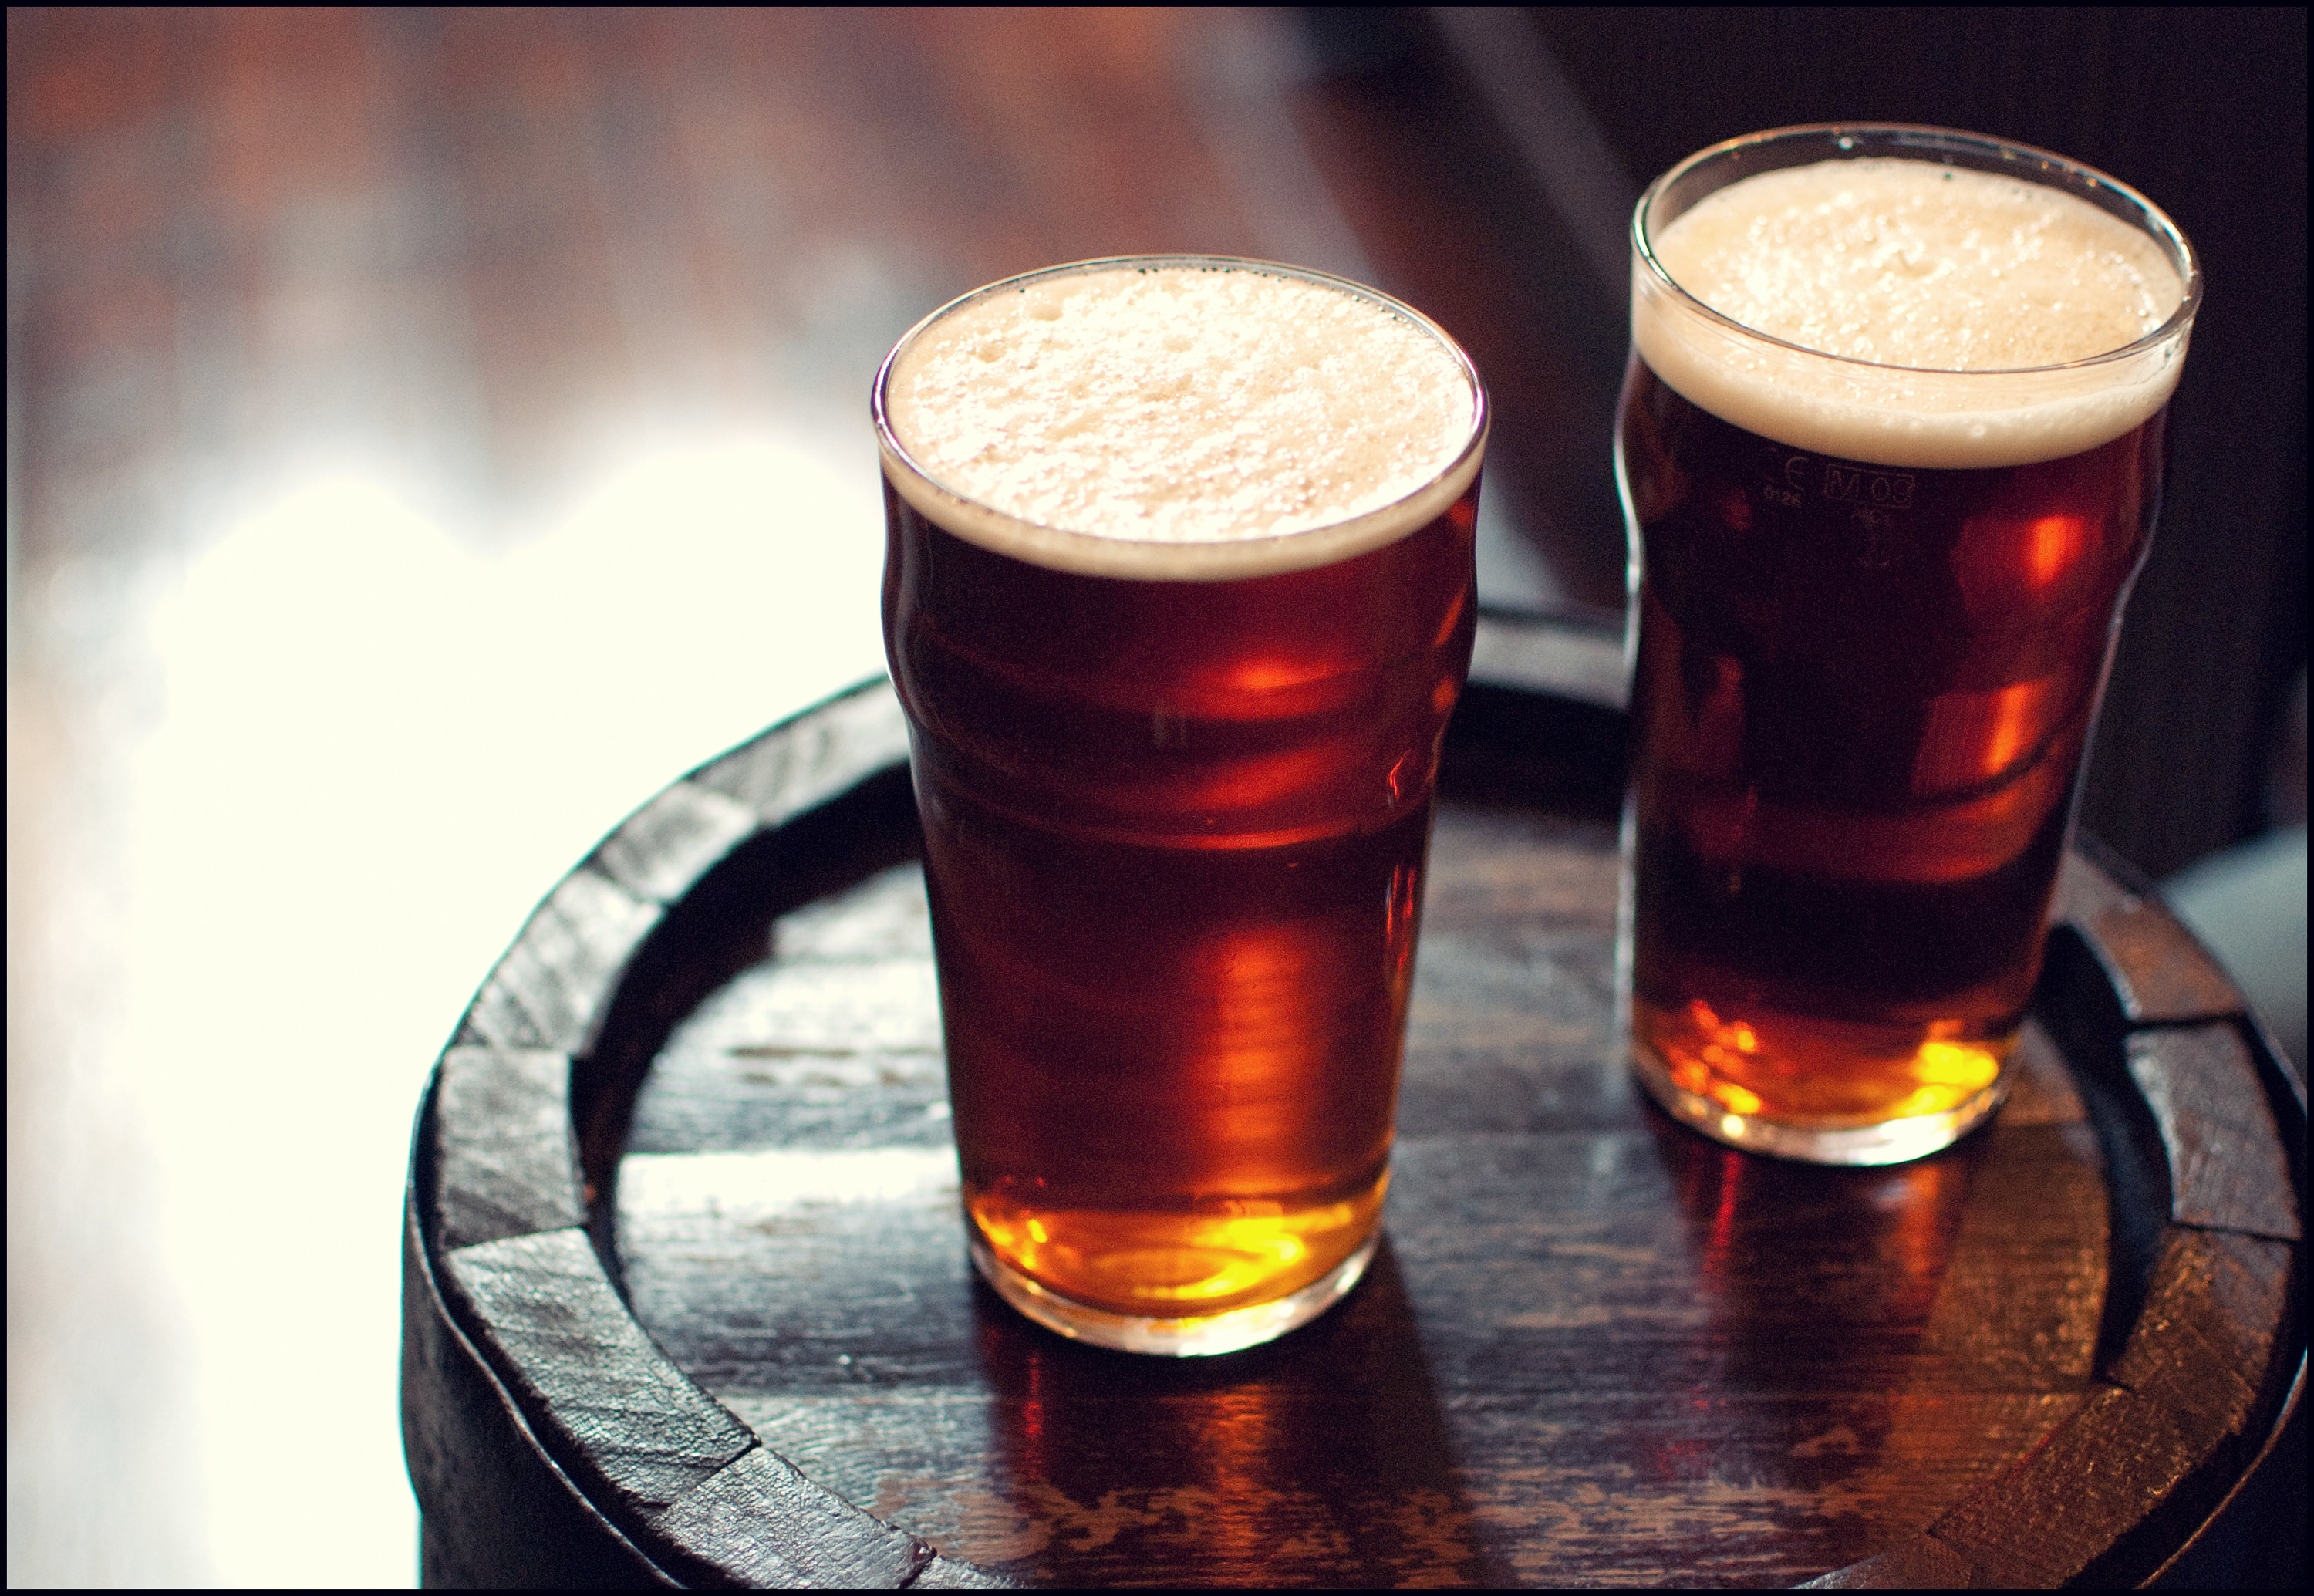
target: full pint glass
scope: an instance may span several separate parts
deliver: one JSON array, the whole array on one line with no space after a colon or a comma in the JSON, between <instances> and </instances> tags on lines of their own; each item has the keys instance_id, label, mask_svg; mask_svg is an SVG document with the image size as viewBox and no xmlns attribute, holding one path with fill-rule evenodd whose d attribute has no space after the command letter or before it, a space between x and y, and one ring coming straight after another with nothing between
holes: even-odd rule
<instances>
[{"instance_id":1,"label":"full pint glass","mask_svg":"<svg viewBox=\"0 0 2314 1596\"><path fill-rule=\"evenodd\" d=\"M1617 430L1617 465L1632 542L1635 763L1626 817L1621 975L1637 1072L1674 1115L1731 1144L1826 1163L1892 1163L1943 1147L1992 1111L2041 962L2045 921L2124 600L2146 553L2160 495L2165 407L2181 368L2201 282L2191 248L2159 210L2114 180L2046 153L1938 128L1834 126L1786 129L1715 145L1670 171L1646 191L1633 218L1633 346Z\"/></svg>"},{"instance_id":2,"label":"full pint glass","mask_svg":"<svg viewBox=\"0 0 2314 1596\"><path fill-rule=\"evenodd\" d=\"M1475 619L1473 533L1487 406L1468 358L1427 320L1366 287L1288 268L1214 258L1146 258L1069 265L993 285L936 313L899 341L874 390L889 528L883 609L890 667L909 724L969 1242L977 1269L1016 1309L1060 1333L1128 1351L1216 1354L1272 1338L1321 1311L1355 1284L1378 1239L1441 736L1467 673Z\"/></svg>"}]
</instances>

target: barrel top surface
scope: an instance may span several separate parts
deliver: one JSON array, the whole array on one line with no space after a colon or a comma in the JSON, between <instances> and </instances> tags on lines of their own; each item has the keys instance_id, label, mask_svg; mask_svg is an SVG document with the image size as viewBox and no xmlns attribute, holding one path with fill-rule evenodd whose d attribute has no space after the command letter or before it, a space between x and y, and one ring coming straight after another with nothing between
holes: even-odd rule
<instances>
[{"instance_id":1,"label":"barrel top surface","mask_svg":"<svg viewBox=\"0 0 2314 1596\"><path fill-rule=\"evenodd\" d=\"M2084 854L2068 860L2048 966L2008 1104L1990 1126L1937 1156L1891 1169L1821 1169L1735 1152L1676 1126L1647 1102L1613 1046L1618 719L1578 640L1572 692L1498 681L1475 688L1453 733L1433 845L1383 1248L1369 1277L1337 1310L1267 1348L1179 1363L1087 1349L1029 1325L972 1278L959 1217L931 941L896 706L880 685L846 695L696 772L637 814L546 900L485 986L436 1078L414 1159L411 1312L439 1316L445 1366L469 1360L531 1452L622 1551L680 1583L2034 1584L2145 1578L2192 1536L2266 1442L2300 1379L2303 1099L2216 968L2144 888ZM1497 661L1568 652L1495 621ZM428 1366L404 1382L420 1420L455 1377ZM412 1442L430 1549L438 1511Z\"/></svg>"}]
</instances>

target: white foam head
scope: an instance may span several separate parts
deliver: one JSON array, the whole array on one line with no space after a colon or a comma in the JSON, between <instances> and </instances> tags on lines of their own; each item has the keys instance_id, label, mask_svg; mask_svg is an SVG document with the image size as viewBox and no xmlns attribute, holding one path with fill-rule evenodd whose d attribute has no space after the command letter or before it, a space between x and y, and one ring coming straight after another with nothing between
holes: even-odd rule
<instances>
[{"instance_id":1,"label":"white foam head","mask_svg":"<svg viewBox=\"0 0 2314 1596\"><path fill-rule=\"evenodd\" d=\"M1317 566L1378 547L1435 518L1465 489L1478 468L1485 423L1483 395L1466 357L1427 320L1366 288L1295 269L1214 259L1152 258L1059 268L997 284L934 313L896 347L878 384L878 412L887 480L923 515L967 540L1037 563L1097 575L1175 579L1224 579Z\"/></svg>"},{"instance_id":2,"label":"white foam head","mask_svg":"<svg viewBox=\"0 0 2314 1596\"><path fill-rule=\"evenodd\" d=\"M2011 465L2077 454L2139 426L2168 400L2183 364L2189 316L2157 339L2182 306L2186 288L2162 244L2121 218L2059 188L1932 160L1869 156L1766 171L1706 195L1648 239L1654 259L1634 260L1633 339L1650 367L1678 392L1727 421L1797 448L1887 465L1953 469Z\"/></svg>"}]
</instances>

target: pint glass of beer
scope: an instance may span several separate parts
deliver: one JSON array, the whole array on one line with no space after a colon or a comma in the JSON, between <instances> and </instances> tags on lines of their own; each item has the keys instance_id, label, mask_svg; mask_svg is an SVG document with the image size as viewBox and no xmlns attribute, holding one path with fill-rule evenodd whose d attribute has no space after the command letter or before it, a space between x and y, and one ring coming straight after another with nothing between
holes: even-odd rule
<instances>
[{"instance_id":1,"label":"pint glass of beer","mask_svg":"<svg viewBox=\"0 0 2314 1596\"><path fill-rule=\"evenodd\" d=\"M874 389L889 530L883 608L890 669L909 723L968 1236L976 1268L1013 1307L1060 1333L1110 1347L1179 1355L1223 1352L1271 1339L1320 1312L1355 1284L1378 1239L1441 737L1467 673L1474 628L1474 525L1487 401L1469 359L1428 320L1370 289L1312 272L1233 259L1164 257L1080 262L997 283L936 312L898 342Z\"/></svg>"},{"instance_id":2,"label":"pint glass of beer","mask_svg":"<svg viewBox=\"0 0 2314 1596\"><path fill-rule=\"evenodd\" d=\"M1877 1164L1915 1158L1952 1142L1999 1106L2005 1064L2039 972L2045 917L2124 597L2145 556L2160 495L2165 416L2201 292L2195 255L2171 222L2125 185L2048 153L1939 128L1826 125L1775 131L1708 148L1652 184L1634 214L1633 348L1617 427L1617 467L1632 544L1634 772L1626 814L1621 977L1636 1070L1674 1116L1731 1144L1823 1163Z\"/></svg>"}]
</instances>

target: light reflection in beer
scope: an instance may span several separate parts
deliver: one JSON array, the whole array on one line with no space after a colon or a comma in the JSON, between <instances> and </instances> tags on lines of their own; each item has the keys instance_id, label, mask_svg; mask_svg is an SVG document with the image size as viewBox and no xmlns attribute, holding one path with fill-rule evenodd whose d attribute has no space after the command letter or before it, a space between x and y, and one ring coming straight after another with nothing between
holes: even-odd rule
<instances>
[{"instance_id":1,"label":"light reflection in beer","mask_svg":"<svg viewBox=\"0 0 2314 1596\"><path fill-rule=\"evenodd\" d=\"M1734 1122L1722 1126L1732 1140L1740 1140L1744 1116L1759 1114L1769 1093L1819 1115L1900 1118L1943 1113L1993 1083L2011 1036L1965 1036L1961 1021L1932 1021L1918 1043L1899 1042L1892 1052L1883 1027L1784 1015L1727 1019L1700 998L1673 1015L1640 1001L1635 1011L1646 1041L1656 1051L1677 1087L1716 1107ZM1845 1072L1826 1071L1823 1063L1837 1057L1847 1064Z\"/></svg>"},{"instance_id":2,"label":"light reflection in beer","mask_svg":"<svg viewBox=\"0 0 2314 1596\"><path fill-rule=\"evenodd\" d=\"M1109 842L1121 832L1163 840L1167 846L1199 850L1247 851L1279 848L1342 835L1355 829L1356 814L1328 813L1291 824L1265 828L1261 820L1308 813L1307 795L1338 770L1343 753L1338 744L1322 744L1271 754L1206 761L1182 759L1175 770L1135 768L1129 781L1097 783L1088 776L1080 780L1076 804L1064 813L1027 812L1014 789L985 779L970 788L974 800L987 810L1046 833L1092 842ZM1197 736L1167 717L1156 722L1150 739L1167 738L1169 749ZM918 755L921 763L951 769L936 747ZM1202 829L1185 833L1170 829L1187 821ZM949 781L961 789L976 772Z\"/></svg>"},{"instance_id":3,"label":"light reflection in beer","mask_svg":"<svg viewBox=\"0 0 2314 1596\"><path fill-rule=\"evenodd\" d=\"M985 1196L972 1203L971 1213L1000 1256L1078 1298L1116 1310L1174 1317L1186 1331L1200 1318L1264 1297L1283 1280L1297 1286L1335 1266L1370 1227L1382 1194L1287 1213L1280 1204L1252 1202L1229 1205L1270 1212L1186 1216L1110 1211L1053 1211L1024 1221L1017 1205Z\"/></svg>"},{"instance_id":4,"label":"light reflection in beer","mask_svg":"<svg viewBox=\"0 0 2314 1596\"><path fill-rule=\"evenodd\" d=\"M1724 1024L1708 1003L1698 999L1687 1005L1694 1036L1703 1038L1689 1046L1665 1046L1665 1051L1674 1078L1683 1088L1718 1101L1735 1116L1756 1112L1762 1105L1761 1097L1734 1081L1719 1078L1713 1066L1725 1070L1743 1069L1745 1055L1758 1052L1757 1035L1747 1023ZM1740 1133L1741 1120L1734 1120L1735 1133Z\"/></svg>"},{"instance_id":5,"label":"light reflection in beer","mask_svg":"<svg viewBox=\"0 0 2314 1596\"><path fill-rule=\"evenodd\" d=\"M1297 687L1341 675L1352 668L1351 662L1335 658L1318 659L1252 657L1233 664L1225 679L1229 688L1241 692L1263 693Z\"/></svg>"},{"instance_id":6,"label":"light reflection in beer","mask_svg":"<svg viewBox=\"0 0 2314 1596\"><path fill-rule=\"evenodd\" d=\"M1644 695L1646 713L1653 723L1671 728L1663 738L1666 760L1691 775L1724 780L1735 778L1742 764L1744 727L1744 662L1730 655L1718 655L1710 660L1711 678L1699 697L1692 696L1682 671L1650 668L1643 673L1638 691ZM1685 653L1685 642L1678 625L1661 604L1648 601L1645 623L1668 644L1660 651L1664 658L1679 658Z\"/></svg>"},{"instance_id":7,"label":"light reflection in beer","mask_svg":"<svg viewBox=\"0 0 2314 1596\"><path fill-rule=\"evenodd\" d=\"M2049 693L2050 683L2046 680L2018 682L1989 695L1992 701L1976 773L1983 780L1992 780L2005 773L2013 763L2041 740L2046 719L2040 711Z\"/></svg>"},{"instance_id":8,"label":"light reflection in beer","mask_svg":"<svg viewBox=\"0 0 2314 1596\"><path fill-rule=\"evenodd\" d=\"M1384 912L1385 962L1394 1001L1402 1006L1410 989L1417 917L1421 895L1419 873L1410 865L1394 867L1385 898Z\"/></svg>"},{"instance_id":9,"label":"light reflection in beer","mask_svg":"<svg viewBox=\"0 0 2314 1596\"><path fill-rule=\"evenodd\" d=\"M2105 533L2100 523L2070 511L2024 517L2001 513L1972 517L1965 525L1953 568L1972 615L1995 618L2018 604L2045 603L2065 583L2091 578L2097 562L2087 564Z\"/></svg>"},{"instance_id":10,"label":"light reflection in beer","mask_svg":"<svg viewBox=\"0 0 2314 1596\"><path fill-rule=\"evenodd\" d=\"M1217 1174L1235 1192L1274 1190L1294 1184L1292 1173L1248 1154L1254 1150L1288 1150L1302 1144L1303 1119L1312 1104L1313 1077L1327 1063L1329 1041L1342 1018L1338 1010L1344 972L1336 967L1338 934L1332 925L1285 921L1233 928L1217 936L1200 959L1199 996L1213 1016L1201 1048L1200 1072L1213 1084L1204 1096L1216 1121L1206 1145L1232 1149L1230 1166Z\"/></svg>"},{"instance_id":11,"label":"light reflection in beer","mask_svg":"<svg viewBox=\"0 0 2314 1596\"><path fill-rule=\"evenodd\" d=\"M2003 868L2036 842L2071 778L2069 761L2044 758L2026 763L2011 780L1990 792L1918 809L1883 814L1843 810L1829 805L1762 805L1755 789L1728 790L1665 782L1665 810L1677 816L1681 840L1704 860L1725 861L1729 868L1800 868L1822 878L1929 884L1967 880Z\"/></svg>"},{"instance_id":12,"label":"light reflection in beer","mask_svg":"<svg viewBox=\"0 0 2314 1596\"><path fill-rule=\"evenodd\" d=\"M1329 774L1340 757L1333 747L1321 744L1265 755L1242 757L1185 771L1176 781L1167 783L1169 807L1192 807L1211 814L1236 816L1237 813L1278 807L1303 798ZM1241 839L1232 839L1237 846L1248 845Z\"/></svg>"},{"instance_id":13,"label":"light reflection in beer","mask_svg":"<svg viewBox=\"0 0 2314 1596\"><path fill-rule=\"evenodd\" d=\"M1198 1122L1146 1126L1145 1142L1182 1142L1206 1151L1182 1199L1142 1206L1090 1207L1018 1182L970 1193L969 1208L983 1237L1002 1258L1073 1299L1115 1310L1193 1319L1304 1285L1338 1265L1371 1230L1387 1186L1380 1167L1387 1145L1356 1151L1329 1189L1311 1190L1307 1154L1340 1127L1312 1122L1340 1099L1326 1077L1344 1067L1340 1030L1359 1025L1369 1006L1356 996L1376 972L1343 967L1341 929L1322 918L1239 924L1216 935L1198 951L1183 988L1199 1019L1180 1110ZM1410 947L1418 875L1410 866L1393 873L1384 904L1386 948ZM1403 1004L1402 979L1391 997Z\"/></svg>"},{"instance_id":14,"label":"light reflection in beer","mask_svg":"<svg viewBox=\"0 0 2314 1596\"><path fill-rule=\"evenodd\" d=\"M2018 682L1986 692L1949 692L1933 701L1915 761L1911 786L1913 792L1923 796L1966 790L2003 776L2024 756L2036 751L2051 728L2048 707L2055 683L2045 678Z\"/></svg>"},{"instance_id":15,"label":"light reflection in beer","mask_svg":"<svg viewBox=\"0 0 2314 1596\"><path fill-rule=\"evenodd\" d=\"M1110 1211L1029 1211L1000 1198L982 1197L970 1205L983 1234L1002 1257L1089 1301L1126 1310L1173 1314L1184 1309L1222 1311L1280 1280L1322 1274L1350 1250L1336 1243L1341 1236L1361 1237L1379 1200L1347 1201L1289 1212L1282 1203L1255 1199L1224 1200L1220 1212L1188 1216Z\"/></svg>"},{"instance_id":16,"label":"light reflection in beer","mask_svg":"<svg viewBox=\"0 0 2314 1596\"><path fill-rule=\"evenodd\" d=\"M2086 541L2086 525L2080 516L2053 515L2039 517L2031 524L2029 544L2029 572L2036 585L2045 587L2054 584L2080 557Z\"/></svg>"},{"instance_id":17,"label":"light reflection in beer","mask_svg":"<svg viewBox=\"0 0 2314 1596\"><path fill-rule=\"evenodd\" d=\"M1958 1097L1969 1096L1992 1083L2000 1070L2000 1057L1986 1045L1931 1037L1918 1048L1912 1063L1912 1072L1921 1084L1918 1089L1897 1104L1893 1115L1898 1117L1939 1112Z\"/></svg>"},{"instance_id":18,"label":"light reflection in beer","mask_svg":"<svg viewBox=\"0 0 2314 1596\"><path fill-rule=\"evenodd\" d=\"M1474 589L1466 588L1457 592L1443 616L1432 639L1431 647L1435 650L1447 648L1462 622L1464 613L1471 600ZM1465 535L1469 535L1475 522L1475 509L1465 513L1465 507L1471 500L1459 501L1449 513L1449 517Z\"/></svg>"}]
</instances>

